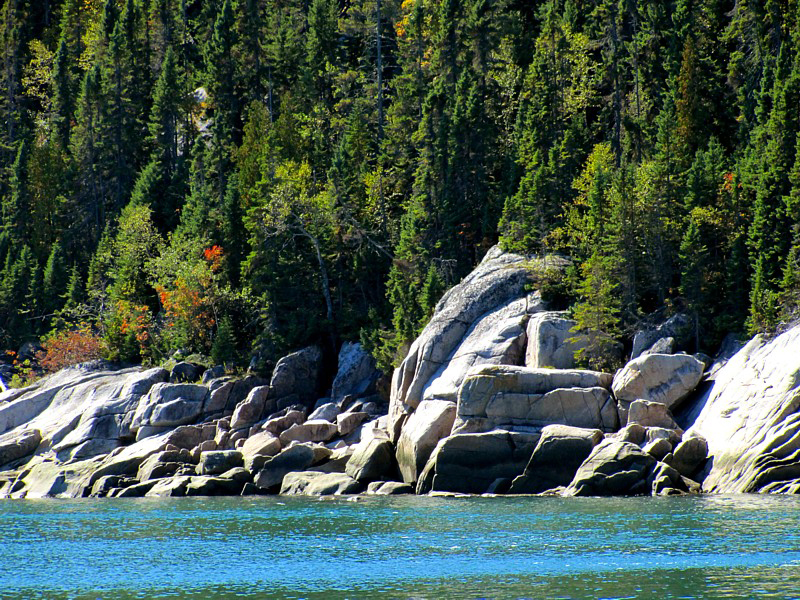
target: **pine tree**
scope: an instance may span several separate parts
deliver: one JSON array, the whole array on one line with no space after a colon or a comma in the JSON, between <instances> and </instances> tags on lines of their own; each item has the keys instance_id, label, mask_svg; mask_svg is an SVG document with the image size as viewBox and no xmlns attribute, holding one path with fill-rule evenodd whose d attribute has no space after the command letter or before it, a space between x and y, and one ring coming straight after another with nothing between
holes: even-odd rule
<instances>
[{"instance_id":1,"label":"pine tree","mask_svg":"<svg viewBox=\"0 0 800 600\"><path fill-rule=\"evenodd\" d=\"M54 244L46 264L43 275L42 298L42 307L45 315L50 315L62 307L64 301L63 296L67 290L68 280L68 276L66 264L62 248L60 243Z\"/></svg>"}]
</instances>

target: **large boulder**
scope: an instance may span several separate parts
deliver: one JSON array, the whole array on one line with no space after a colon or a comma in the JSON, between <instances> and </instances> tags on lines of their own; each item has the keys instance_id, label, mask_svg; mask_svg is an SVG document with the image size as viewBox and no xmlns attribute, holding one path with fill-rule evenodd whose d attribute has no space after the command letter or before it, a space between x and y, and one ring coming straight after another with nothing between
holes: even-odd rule
<instances>
[{"instance_id":1,"label":"large boulder","mask_svg":"<svg viewBox=\"0 0 800 600\"><path fill-rule=\"evenodd\" d=\"M346 342L340 348L338 359L338 370L332 385L331 400L339 405L346 395L361 396L369 394L374 388L376 382L380 376L380 372L376 368L375 360L363 347L360 343Z\"/></svg>"},{"instance_id":2,"label":"large boulder","mask_svg":"<svg viewBox=\"0 0 800 600\"><path fill-rule=\"evenodd\" d=\"M196 471L199 475L214 475L221 474L231 469L243 466L243 456L241 452L230 450L224 451L211 451L201 452Z\"/></svg>"},{"instance_id":3,"label":"large boulder","mask_svg":"<svg viewBox=\"0 0 800 600\"><path fill-rule=\"evenodd\" d=\"M248 437L240 449L243 455L252 456L256 455L273 456L280 452L282 445L278 437L266 431L262 431Z\"/></svg>"},{"instance_id":4,"label":"large boulder","mask_svg":"<svg viewBox=\"0 0 800 600\"><path fill-rule=\"evenodd\" d=\"M417 494L423 494L432 491L443 491L465 493L484 493L499 480L504 480L508 484L523 471L540 437L538 433L519 433L499 430L485 433L453 435L442 440L431 455L417 485Z\"/></svg>"},{"instance_id":5,"label":"large boulder","mask_svg":"<svg viewBox=\"0 0 800 600\"><path fill-rule=\"evenodd\" d=\"M625 423L629 405L636 400L645 400L664 404L668 409L673 410L696 388L702 377L705 367L703 362L689 355L646 354L631 361L614 376L612 389L619 404L620 415Z\"/></svg>"},{"instance_id":6,"label":"large boulder","mask_svg":"<svg viewBox=\"0 0 800 600\"><path fill-rule=\"evenodd\" d=\"M550 424L560 424L611 431L616 430L619 423L616 405L608 390L612 379L611 375L592 371L574 370L535 369L511 366L488 366L484 365L470 369L459 391L457 412L458 418L453 433L468 430L473 432L517 426L541 427Z\"/></svg>"},{"instance_id":7,"label":"large boulder","mask_svg":"<svg viewBox=\"0 0 800 600\"><path fill-rule=\"evenodd\" d=\"M277 488L281 483L286 474L293 472L303 471L329 457L331 453L329 449L315 447L311 444L297 444L287 448L277 455L267 459L255 475L254 482L257 487L263 490L271 490Z\"/></svg>"},{"instance_id":8,"label":"large boulder","mask_svg":"<svg viewBox=\"0 0 800 600\"><path fill-rule=\"evenodd\" d=\"M575 365L575 354L587 346L587 336L573 331L578 322L565 317L563 312L542 312L531 317L527 326L527 348L525 358L525 366L533 368L548 367L558 369L573 369Z\"/></svg>"},{"instance_id":9,"label":"large boulder","mask_svg":"<svg viewBox=\"0 0 800 600\"><path fill-rule=\"evenodd\" d=\"M445 400L427 400L419 405L405 424L397 444L396 457L404 481L408 483L416 482L432 452L440 440L450 434L456 415L456 404Z\"/></svg>"},{"instance_id":10,"label":"large boulder","mask_svg":"<svg viewBox=\"0 0 800 600\"><path fill-rule=\"evenodd\" d=\"M686 439L699 435L707 441L710 459L703 485L703 491L729 493L790 490L793 484L783 485L800 478L800 325L771 340L758 335L723 365L712 368L714 379L710 388L700 395L686 416L688 424L694 423L686 432Z\"/></svg>"},{"instance_id":11,"label":"large boulder","mask_svg":"<svg viewBox=\"0 0 800 600\"><path fill-rule=\"evenodd\" d=\"M230 428L234 431L241 428L250 426L260 420L265 413L271 412L274 408L274 400L269 400L271 390L269 386L259 386L252 389L244 400L237 405L231 418Z\"/></svg>"},{"instance_id":12,"label":"large boulder","mask_svg":"<svg viewBox=\"0 0 800 600\"><path fill-rule=\"evenodd\" d=\"M370 482L394 475L397 470L392 444L390 440L373 439L359 443L347 463L345 471L352 478L360 482Z\"/></svg>"},{"instance_id":13,"label":"large boulder","mask_svg":"<svg viewBox=\"0 0 800 600\"><path fill-rule=\"evenodd\" d=\"M579 468L564 494L568 496L609 496L632 495L650 493L650 489L647 485L647 478L656 462L654 458L632 443L613 440L605 440L594 448L589 456Z\"/></svg>"},{"instance_id":14,"label":"large boulder","mask_svg":"<svg viewBox=\"0 0 800 600\"><path fill-rule=\"evenodd\" d=\"M705 439L695 434L682 440L673 450L672 456L669 460L669 465L676 469L680 474L686 477L692 477L699 467L704 464L708 456L708 444Z\"/></svg>"},{"instance_id":15,"label":"large boulder","mask_svg":"<svg viewBox=\"0 0 800 600\"><path fill-rule=\"evenodd\" d=\"M200 380L205 370L204 366L195 363L185 362L178 362L172 369L170 373L170 383L192 383Z\"/></svg>"},{"instance_id":16,"label":"large boulder","mask_svg":"<svg viewBox=\"0 0 800 600\"><path fill-rule=\"evenodd\" d=\"M644 400L635 400L629 406L627 424L638 424L644 427L655 427L671 429L679 429L671 413L665 404L658 402L651 402Z\"/></svg>"},{"instance_id":17,"label":"large boulder","mask_svg":"<svg viewBox=\"0 0 800 600\"><path fill-rule=\"evenodd\" d=\"M326 442L338 434L338 425L325 420L309 420L302 424L293 426L281 433L279 437L280 441L283 446L287 446L292 442Z\"/></svg>"},{"instance_id":18,"label":"large boulder","mask_svg":"<svg viewBox=\"0 0 800 600\"><path fill-rule=\"evenodd\" d=\"M131 429L134 414L143 397L153 385L167 380L168 372L162 369L143 370L138 368L114 370L106 363L98 361L68 368L41 380L32 386L0 395L0 447L10 447L23 441L15 439L24 432L38 430L42 437L35 451L41 453L52 451L60 462L80 461L110 452L132 441L134 434ZM32 441L28 437L24 448Z\"/></svg>"},{"instance_id":19,"label":"large boulder","mask_svg":"<svg viewBox=\"0 0 800 600\"><path fill-rule=\"evenodd\" d=\"M271 398L280 399L292 395L296 395L302 404L311 405L316 398L319 385L319 377L322 361L322 352L317 346L311 346L283 357L276 363L270 383L272 390Z\"/></svg>"},{"instance_id":20,"label":"large boulder","mask_svg":"<svg viewBox=\"0 0 800 600\"><path fill-rule=\"evenodd\" d=\"M537 494L555 488L569 485L578 469L589 456L594 448L603 440L604 435L600 430L579 428L562 425L550 425L542 428L541 437L528 462L523 473L513 481L509 493L516 494Z\"/></svg>"},{"instance_id":21,"label":"large boulder","mask_svg":"<svg viewBox=\"0 0 800 600\"><path fill-rule=\"evenodd\" d=\"M516 333L506 332L499 345L505 347L518 345L525 316L542 308L537 300L529 306L527 286L537 270L564 268L566 261L555 258L532 260L521 255L505 254L496 246L490 250L478 267L463 280L444 294L437 305L430 321L411 346L406 357L393 374L390 398L390 417L389 430L394 441L399 438L403 422L419 405L433 380L444 376L450 360L457 353L468 331L477 329L502 332L509 327ZM476 361L504 353L495 343L494 338L481 333L474 336L475 341L483 340L483 346L470 343L472 349L469 354ZM519 304L509 309L510 313L490 318L498 326L478 325L478 321L520 298L525 298L525 305ZM459 388L455 378L449 394Z\"/></svg>"},{"instance_id":22,"label":"large boulder","mask_svg":"<svg viewBox=\"0 0 800 600\"><path fill-rule=\"evenodd\" d=\"M300 495L313 496L358 494L363 488L362 484L345 474L339 473L325 473L313 471L293 472L286 475L281 486L280 495Z\"/></svg>"}]
</instances>

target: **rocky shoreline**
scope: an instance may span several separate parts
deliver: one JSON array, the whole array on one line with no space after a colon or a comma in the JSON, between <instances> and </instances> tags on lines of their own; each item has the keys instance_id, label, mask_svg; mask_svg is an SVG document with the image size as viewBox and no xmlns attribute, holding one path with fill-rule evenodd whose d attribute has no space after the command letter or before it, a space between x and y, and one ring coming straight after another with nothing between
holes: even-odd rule
<instances>
[{"instance_id":1,"label":"rocky shoreline","mask_svg":"<svg viewBox=\"0 0 800 600\"><path fill-rule=\"evenodd\" d=\"M493 249L475 271L442 298L431 320L392 377L391 389L387 391L371 357L357 344L346 343L340 351L336 378L325 386L321 351L311 346L279 360L270 378L228 376L218 367L206 370L184 362L171 369L115 369L104 363L83 364L55 374L28 388L0 393L0 498L109 497L280 494L538 494L580 496L753 492L800 493L800 326L769 341L757 336L742 348L728 344L716 359L682 353L680 314L656 328L637 333L629 362L615 374L575 369L574 354L586 341L563 313L549 311L539 292L531 290L532 273L565 266L560 258L534 260Z\"/></svg>"}]
</instances>

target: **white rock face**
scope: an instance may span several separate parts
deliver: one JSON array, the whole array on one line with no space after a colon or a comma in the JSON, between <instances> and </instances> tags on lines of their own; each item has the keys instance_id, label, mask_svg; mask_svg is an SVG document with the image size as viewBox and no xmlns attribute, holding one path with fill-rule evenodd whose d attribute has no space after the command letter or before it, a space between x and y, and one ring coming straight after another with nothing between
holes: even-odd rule
<instances>
[{"instance_id":1,"label":"white rock face","mask_svg":"<svg viewBox=\"0 0 800 600\"><path fill-rule=\"evenodd\" d=\"M389 430L393 440L397 440L404 421L426 396L430 399L446 397L453 398L465 365L508 360L508 351L522 352L522 343L519 339L524 333L524 322L527 315L543 309L537 302L531 302L525 288L534 269L563 268L565 260L552 258L535 261L513 254L504 254L496 247L488 252L482 263L460 283L447 292L438 303L430 322L412 345L405 359L393 374L390 399ZM448 364L456 355L461 366L446 372ZM525 297L524 308L522 302L515 302ZM462 352L462 343L466 343Z\"/></svg>"},{"instance_id":2,"label":"white rock face","mask_svg":"<svg viewBox=\"0 0 800 600\"><path fill-rule=\"evenodd\" d=\"M670 410L674 410L697 386L703 375L704 365L701 361L689 355L646 354L631 361L615 375L612 389L619 404L620 414L625 422L628 406L636 400L643 400L662 403Z\"/></svg>"},{"instance_id":3,"label":"white rock face","mask_svg":"<svg viewBox=\"0 0 800 600\"><path fill-rule=\"evenodd\" d=\"M527 326L527 349L525 357L525 366L533 368L549 367L559 369L573 369L575 365L574 355L579 350L586 347L586 336L570 331L577 325L575 321L565 318L563 312L544 312L533 315L530 319Z\"/></svg>"},{"instance_id":4,"label":"white rock face","mask_svg":"<svg viewBox=\"0 0 800 600\"><path fill-rule=\"evenodd\" d=\"M690 418L697 416L685 437L700 435L707 441L709 455L714 458L703 486L704 491L726 493L772 491L788 491L800 481L800 325L769 342L758 335L715 372L713 385L699 399L692 408Z\"/></svg>"}]
</instances>

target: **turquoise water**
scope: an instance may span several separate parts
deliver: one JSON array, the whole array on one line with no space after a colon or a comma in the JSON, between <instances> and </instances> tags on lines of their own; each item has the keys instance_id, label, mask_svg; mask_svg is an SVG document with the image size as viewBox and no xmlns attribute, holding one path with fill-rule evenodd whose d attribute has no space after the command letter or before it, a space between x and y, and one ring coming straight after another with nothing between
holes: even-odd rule
<instances>
[{"instance_id":1,"label":"turquoise water","mask_svg":"<svg viewBox=\"0 0 800 600\"><path fill-rule=\"evenodd\" d=\"M606 499L369 497L357 501L283 497L0 501L0 597L83 598L349 598L604 597L651 598L800 597L800 497L732 496L720 497Z\"/></svg>"}]
</instances>

